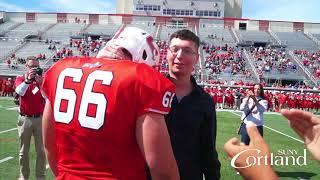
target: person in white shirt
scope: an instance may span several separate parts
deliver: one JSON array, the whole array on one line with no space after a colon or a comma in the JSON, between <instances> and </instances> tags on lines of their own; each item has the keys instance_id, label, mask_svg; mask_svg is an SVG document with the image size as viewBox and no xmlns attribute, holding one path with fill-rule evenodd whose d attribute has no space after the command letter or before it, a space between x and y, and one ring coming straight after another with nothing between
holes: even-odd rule
<instances>
[{"instance_id":1,"label":"person in white shirt","mask_svg":"<svg viewBox=\"0 0 320 180\"><path fill-rule=\"evenodd\" d=\"M257 127L257 128L262 137L263 135L263 128L264 120L263 115L265 111L267 111L268 107L268 103L267 102L264 98L264 93L263 86L260 84L255 84L253 87L253 91L251 90L248 91L246 96L243 100L240 106L240 110L243 111L241 118L243 121L240 131L241 138L241 142L242 142L247 145L250 143L250 139L247 132L246 125L249 122L253 122Z\"/></svg>"}]
</instances>

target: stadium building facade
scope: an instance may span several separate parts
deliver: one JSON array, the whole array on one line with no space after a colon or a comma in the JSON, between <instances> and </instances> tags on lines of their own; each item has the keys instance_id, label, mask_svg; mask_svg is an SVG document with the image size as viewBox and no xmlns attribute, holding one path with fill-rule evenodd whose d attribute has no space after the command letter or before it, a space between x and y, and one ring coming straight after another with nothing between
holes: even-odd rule
<instances>
[{"instance_id":1,"label":"stadium building facade","mask_svg":"<svg viewBox=\"0 0 320 180\"><path fill-rule=\"evenodd\" d=\"M196 16L196 11L188 12L194 14L194 16L172 15L158 15L155 13L133 11L134 14L123 13L115 14L95 14L73 13L48 13L26 12L0 12L0 22L4 22L8 21L22 23L33 23L31 22L40 23L74 23L76 18L87 24L121 24L144 23L153 23L165 25L181 25L189 27L197 26L197 28L207 25L217 27L221 27L238 30L261 31L267 31L269 30L279 32L294 32L299 31L309 33L320 33L320 23L304 22L275 21L269 20L259 20L240 18L236 18L236 16L230 17L225 16L226 14L230 14L228 8L220 11L220 17ZM232 3L222 3L220 6L228 7ZM123 7L121 12L133 8ZM183 12L188 13L185 9ZM224 17L221 15L224 14Z\"/></svg>"},{"instance_id":2,"label":"stadium building facade","mask_svg":"<svg viewBox=\"0 0 320 180\"><path fill-rule=\"evenodd\" d=\"M150 16L167 16L190 17L207 17L222 18L226 17L235 18L242 18L242 0L159 0L117 0L117 13L122 14L129 14Z\"/></svg>"}]
</instances>

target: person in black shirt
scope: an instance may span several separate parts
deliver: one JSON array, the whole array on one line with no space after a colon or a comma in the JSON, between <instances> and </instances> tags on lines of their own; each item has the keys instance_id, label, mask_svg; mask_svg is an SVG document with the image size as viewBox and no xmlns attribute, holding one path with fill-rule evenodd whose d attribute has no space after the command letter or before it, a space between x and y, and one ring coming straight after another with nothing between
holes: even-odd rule
<instances>
[{"instance_id":1,"label":"person in black shirt","mask_svg":"<svg viewBox=\"0 0 320 180\"><path fill-rule=\"evenodd\" d=\"M181 180L203 180L203 175L206 180L220 179L220 164L215 146L217 125L216 118L215 105L212 99L196 82L193 76L191 75L195 65L197 62L199 57L198 50L200 42L198 37L192 32L188 30L179 30L171 35L167 56L169 68L169 73L168 78L176 85L176 94L172 100L170 113L165 117L174 153L178 166Z\"/></svg>"}]
</instances>

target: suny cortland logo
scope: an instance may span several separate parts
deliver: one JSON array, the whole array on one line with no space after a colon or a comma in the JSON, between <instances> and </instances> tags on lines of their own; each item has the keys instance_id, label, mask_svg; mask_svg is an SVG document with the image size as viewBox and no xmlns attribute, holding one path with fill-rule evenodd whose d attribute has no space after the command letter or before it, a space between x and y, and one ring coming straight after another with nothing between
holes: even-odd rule
<instances>
[{"instance_id":1,"label":"suny cortland logo","mask_svg":"<svg viewBox=\"0 0 320 180\"><path fill-rule=\"evenodd\" d=\"M301 166L305 166L307 165L306 154L306 149L303 150L303 155L299 156L297 151L295 150L279 150L277 154L271 153L267 155L261 155L261 150L257 149L247 149L245 150L240 152L233 157L231 161L231 166L235 168L247 168L255 165L259 165L290 166L294 166L296 165ZM237 166L236 164L236 160L246 153L248 153L252 154L251 156L247 156L246 159L246 164L242 166ZM270 159L270 161L267 160ZM270 162L270 164L267 163Z\"/></svg>"}]
</instances>

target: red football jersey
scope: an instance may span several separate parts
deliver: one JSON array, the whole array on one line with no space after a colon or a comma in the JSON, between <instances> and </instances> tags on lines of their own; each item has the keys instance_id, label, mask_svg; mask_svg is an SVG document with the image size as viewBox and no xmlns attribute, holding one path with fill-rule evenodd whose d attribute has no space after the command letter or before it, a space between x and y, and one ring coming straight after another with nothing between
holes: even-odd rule
<instances>
[{"instance_id":1,"label":"red football jersey","mask_svg":"<svg viewBox=\"0 0 320 180\"><path fill-rule=\"evenodd\" d=\"M157 71L147 65L121 60L114 61L95 58L66 58L58 62L48 70L45 76L43 84L43 89L51 103L55 121L58 168L59 176L70 177L73 179L86 179L90 178L99 179L120 179L141 180L146 179L146 163L137 143L135 134L136 120L138 117L148 112L153 112L162 114L166 114L169 112L172 99L175 90L174 85Z\"/></svg>"}]
</instances>

